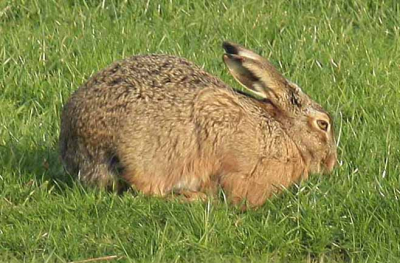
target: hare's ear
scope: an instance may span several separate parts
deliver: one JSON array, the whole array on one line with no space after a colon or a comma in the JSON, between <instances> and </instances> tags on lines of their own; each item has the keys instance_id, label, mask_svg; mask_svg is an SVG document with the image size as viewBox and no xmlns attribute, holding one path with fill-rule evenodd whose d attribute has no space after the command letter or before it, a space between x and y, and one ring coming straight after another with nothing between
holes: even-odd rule
<instances>
[{"instance_id":1,"label":"hare's ear","mask_svg":"<svg viewBox=\"0 0 400 263\"><path fill-rule=\"evenodd\" d=\"M247 92L248 92L264 99L268 98L272 101L278 102L287 97L290 87L287 80L272 66L272 64L262 57L257 54L238 45L230 42L224 42L223 47L226 52L223 57L224 61L233 77L241 84L243 85Z\"/></svg>"}]
</instances>

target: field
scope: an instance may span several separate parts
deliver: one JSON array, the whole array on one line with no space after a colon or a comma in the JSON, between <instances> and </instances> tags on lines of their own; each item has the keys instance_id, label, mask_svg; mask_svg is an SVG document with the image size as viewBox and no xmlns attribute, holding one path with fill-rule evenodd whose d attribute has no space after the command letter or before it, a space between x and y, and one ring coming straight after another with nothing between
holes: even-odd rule
<instances>
[{"instance_id":1,"label":"field","mask_svg":"<svg viewBox=\"0 0 400 263\"><path fill-rule=\"evenodd\" d=\"M297 1L224 0L218 1L198 0L142 1L4 0L0 2L0 262L68 262L110 256L121 262L400 262L400 11L400 4L397 0L377 1L370 0L338 1L307 0ZM121 195L85 187L64 172L58 157L58 140L61 108L71 94L92 74L116 60L136 54L155 53L175 54L190 59L233 86L239 86L228 73L222 61L222 40L235 41L259 52L266 57L289 78L300 85L311 97L322 104L334 116L340 165L329 175L312 175L311 179L271 199L259 210L241 212L223 202L183 204L179 202L141 196L129 191Z\"/></svg>"}]
</instances>

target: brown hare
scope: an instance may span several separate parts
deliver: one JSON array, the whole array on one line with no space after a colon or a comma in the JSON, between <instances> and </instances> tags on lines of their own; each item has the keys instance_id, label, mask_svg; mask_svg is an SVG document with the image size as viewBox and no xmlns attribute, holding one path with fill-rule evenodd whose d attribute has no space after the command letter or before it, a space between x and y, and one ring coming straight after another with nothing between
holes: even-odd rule
<instances>
[{"instance_id":1,"label":"brown hare","mask_svg":"<svg viewBox=\"0 0 400 263\"><path fill-rule=\"evenodd\" d=\"M229 201L235 204L245 201L251 207L260 206L272 195L302 179L306 179L310 173L328 172L333 169L337 158L332 119L321 106L309 98L298 86L286 79L263 57L234 43L223 42L225 53L223 59L233 77L243 86L245 91L239 93L220 80L185 59L167 55L149 55L135 56L116 62L93 76L74 93L63 109L61 122L60 149L63 162L68 172L77 175L84 182L102 187L120 187L126 183L144 194L162 196L175 192L190 200L202 199L216 194L218 188L222 188Z\"/></svg>"}]
</instances>

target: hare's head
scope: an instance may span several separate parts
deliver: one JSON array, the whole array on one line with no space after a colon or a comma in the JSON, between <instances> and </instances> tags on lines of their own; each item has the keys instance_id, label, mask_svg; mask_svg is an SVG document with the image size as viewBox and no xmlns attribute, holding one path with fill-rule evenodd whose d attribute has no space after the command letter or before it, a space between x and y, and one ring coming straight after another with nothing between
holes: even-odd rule
<instances>
[{"instance_id":1,"label":"hare's head","mask_svg":"<svg viewBox=\"0 0 400 263\"><path fill-rule=\"evenodd\" d=\"M231 73L238 82L243 85L246 93L260 101L260 105L264 105L266 110L279 122L284 130L292 139L297 146L309 167L309 172L328 172L332 170L336 162L337 157L335 139L332 118L319 104L314 101L295 84L285 78L264 58L253 52L233 43L228 42L224 42L223 47L226 52L223 58Z\"/></svg>"}]
</instances>

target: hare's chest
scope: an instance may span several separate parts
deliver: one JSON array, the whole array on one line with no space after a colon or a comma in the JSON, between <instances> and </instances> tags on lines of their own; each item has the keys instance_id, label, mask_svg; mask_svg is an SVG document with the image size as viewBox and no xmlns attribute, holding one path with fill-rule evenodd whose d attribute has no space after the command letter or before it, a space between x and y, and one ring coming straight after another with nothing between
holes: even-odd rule
<instances>
[{"instance_id":1,"label":"hare's chest","mask_svg":"<svg viewBox=\"0 0 400 263\"><path fill-rule=\"evenodd\" d=\"M190 191L197 191L200 189L201 183L200 179L195 177L184 177L182 178L181 178L177 181L175 183L173 187L173 191L189 190Z\"/></svg>"}]
</instances>

